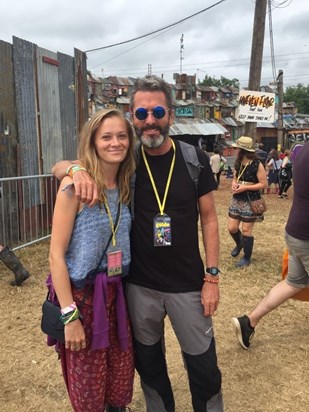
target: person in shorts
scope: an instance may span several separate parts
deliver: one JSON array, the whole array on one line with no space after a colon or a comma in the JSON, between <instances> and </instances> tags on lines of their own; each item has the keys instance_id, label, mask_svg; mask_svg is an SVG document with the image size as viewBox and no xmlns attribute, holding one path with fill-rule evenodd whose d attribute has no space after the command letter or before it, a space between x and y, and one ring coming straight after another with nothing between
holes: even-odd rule
<instances>
[{"instance_id":1,"label":"person in shorts","mask_svg":"<svg viewBox=\"0 0 309 412\"><path fill-rule=\"evenodd\" d=\"M285 238L289 254L288 267L288 274L286 278L274 286L270 291L258 304L250 314L239 317L232 317L232 324L240 344L244 349L248 349L258 323L263 317L294 296L303 289L309 286L309 187L308 183L309 177L309 143L307 141L298 155L293 165L294 177L294 195L293 202L285 230Z\"/></svg>"}]
</instances>

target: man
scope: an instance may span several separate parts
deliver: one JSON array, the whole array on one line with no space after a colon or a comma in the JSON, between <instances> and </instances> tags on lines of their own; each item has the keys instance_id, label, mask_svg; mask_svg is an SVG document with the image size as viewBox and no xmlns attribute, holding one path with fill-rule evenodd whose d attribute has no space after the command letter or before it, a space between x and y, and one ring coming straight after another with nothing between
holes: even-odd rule
<instances>
[{"instance_id":1,"label":"man","mask_svg":"<svg viewBox=\"0 0 309 412\"><path fill-rule=\"evenodd\" d=\"M294 197L286 227L285 237L289 253L288 270L288 274L286 278L273 287L270 291L258 304L250 314L239 317L232 318L232 324L240 344L244 349L248 349L255 331L255 327L262 318L290 298L296 295L302 289L309 286L309 187L308 183L309 179L309 142L307 142L302 149L294 161L293 166Z\"/></svg>"},{"instance_id":2,"label":"man","mask_svg":"<svg viewBox=\"0 0 309 412\"><path fill-rule=\"evenodd\" d=\"M221 172L224 171L225 165L227 161L220 153L218 148L214 148L213 154L210 158L210 165L215 178L217 183L217 190L220 184L220 180Z\"/></svg>"},{"instance_id":3,"label":"man","mask_svg":"<svg viewBox=\"0 0 309 412\"><path fill-rule=\"evenodd\" d=\"M256 153L257 157L262 163L265 168L266 166L266 164L268 155L266 151L264 149L264 144L259 142L258 149L256 149Z\"/></svg>"},{"instance_id":4,"label":"man","mask_svg":"<svg viewBox=\"0 0 309 412\"><path fill-rule=\"evenodd\" d=\"M174 117L170 87L164 80L154 76L148 76L138 81L131 102L130 110L136 134L141 144L135 182L134 205L134 217L131 235L132 259L127 287L127 299L134 337L136 369L140 375L148 412L175 412L175 404L166 364L164 345L164 319L168 314L180 344L189 379L194 412L223 412L221 389L221 375L217 362L211 315L216 311L219 301L219 276L218 261L219 247L218 224L213 195L216 185L208 160L204 153L197 149L197 154L201 167L197 189L190 176L178 142L169 138L169 129ZM80 194L81 199L91 204L95 201L96 189L89 181L85 172L81 171L74 175L76 183L76 194ZM206 271L199 252L198 231L198 220L200 218L206 261ZM55 176L62 178L69 163L62 162L54 167Z\"/></svg>"}]
</instances>

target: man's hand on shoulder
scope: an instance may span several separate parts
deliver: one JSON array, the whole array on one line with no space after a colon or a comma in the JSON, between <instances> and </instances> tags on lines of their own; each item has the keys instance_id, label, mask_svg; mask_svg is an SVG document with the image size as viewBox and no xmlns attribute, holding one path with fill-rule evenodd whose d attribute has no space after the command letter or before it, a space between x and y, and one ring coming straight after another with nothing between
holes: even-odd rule
<instances>
[{"instance_id":1,"label":"man's hand on shoulder","mask_svg":"<svg viewBox=\"0 0 309 412\"><path fill-rule=\"evenodd\" d=\"M70 161L65 160L56 163L53 167L52 170L53 175L59 180L61 180L68 175L68 170L74 169L73 165L80 166L80 169L77 167L69 173L73 181L75 189L75 194L78 200L89 205L91 207L97 203L98 199L98 193L97 186L93 179L90 176L87 171L84 170L78 160Z\"/></svg>"},{"instance_id":2,"label":"man's hand on shoulder","mask_svg":"<svg viewBox=\"0 0 309 412\"><path fill-rule=\"evenodd\" d=\"M90 176L87 171L80 170L73 174L73 180L75 188L75 194L78 199L82 202L88 204L90 208L95 205L98 201L98 191L97 186L93 179Z\"/></svg>"}]
</instances>

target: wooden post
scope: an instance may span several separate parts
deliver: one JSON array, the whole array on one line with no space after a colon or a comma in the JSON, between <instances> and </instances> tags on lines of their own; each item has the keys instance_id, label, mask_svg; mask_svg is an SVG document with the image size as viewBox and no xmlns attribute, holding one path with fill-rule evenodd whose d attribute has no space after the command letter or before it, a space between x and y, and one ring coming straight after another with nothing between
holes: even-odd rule
<instances>
[{"instance_id":1,"label":"wooden post","mask_svg":"<svg viewBox=\"0 0 309 412\"><path fill-rule=\"evenodd\" d=\"M267 3L267 0L256 0L255 9L253 32L251 54L250 67L248 89L254 91L259 91L260 85L262 65L263 49L264 43L265 23ZM245 135L251 137L255 142L256 138L256 122L245 122Z\"/></svg>"}]
</instances>

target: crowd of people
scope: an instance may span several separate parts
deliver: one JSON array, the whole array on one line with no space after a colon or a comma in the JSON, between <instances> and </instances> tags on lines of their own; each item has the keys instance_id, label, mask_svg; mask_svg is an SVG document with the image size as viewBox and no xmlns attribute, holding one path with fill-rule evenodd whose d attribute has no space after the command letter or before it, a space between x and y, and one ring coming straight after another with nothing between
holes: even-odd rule
<instances>
[{"instance_id":1,"label":"crowd of people","mask_svg":"<svg viewBox=\"0 0 309 412\"><path fill-rule=\"evenodd\" d=\"M171 87L162 79L155 76L147 76L136 83L130 106L132 124L116 109L100 110L86 123L81 134L77 160L59 162L53 168L54 175L61 181L55 205L49 258L51 277L48 281L49 288L61 310L61 318L64 324L65 342L54 342L61 362L63 376L73 410L77 412L87 411L128 412L133 392L134 367L139 374L148 412L175 412L175 402L165 356L164 320L168 315L178 340L188 376L193 412L220 412L224 410L221 386L221 373L218 365L212 319L220 302L219 235L214 192L220 185L222 171L231 179L231 200L228 208L227 229L236 244L230 255L235 258L243 251L243 257L234 265L244 271L251 263L254 243L253 231L255 223L263 221L264 215L253 210L252 203L261 200L263 193L270 194L272 186L281 199L286 198L293 179L294 195L285 235L289 256L288 278L273 287L250 314L232 318L232 324L239 342L244 349L248 349L257 324L268 313L309 285L309 166L309 143L305 144L292 165L289 150L266 152L262 144L256 149L252 137L242 136L234 143L236 158L233 171L217 147L210 158L198 147L190 157L197 179L189 172L187 154L189 147L169 137L169 129L174 119ZM0 259L15 272L15 285L19 285L30 276L19 262L19 266L9 266L8 256L13 259L13 253L0 245ZM202 233L203 261L199 247L199 223ZM158 242L158 232L166 241ZM140 143L135 145L134 134Z\"/></svg>"}]
</instances>

